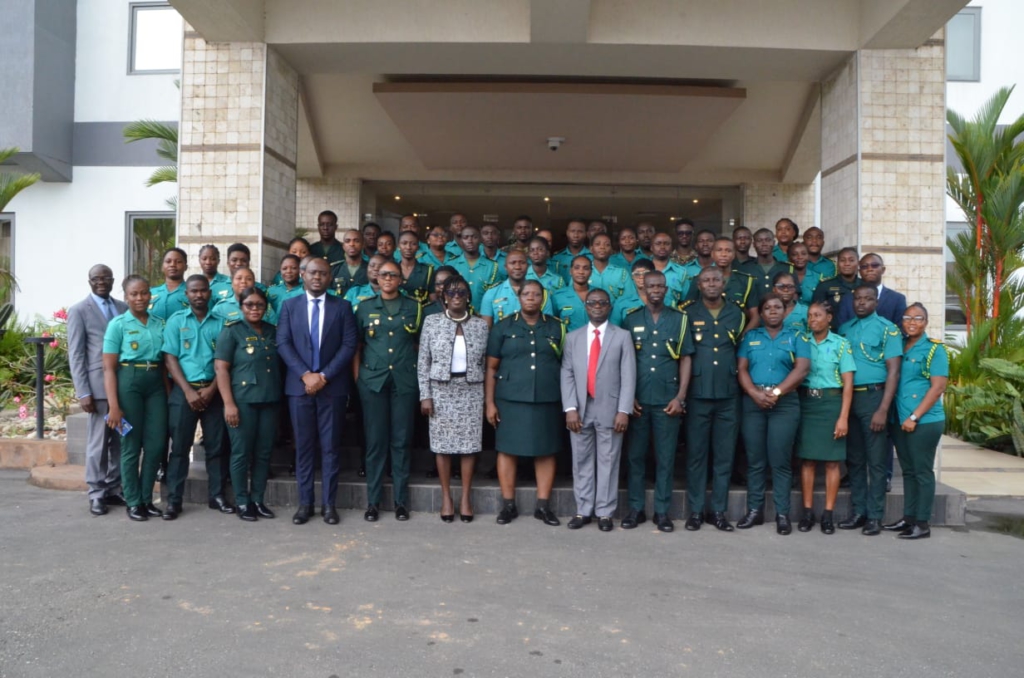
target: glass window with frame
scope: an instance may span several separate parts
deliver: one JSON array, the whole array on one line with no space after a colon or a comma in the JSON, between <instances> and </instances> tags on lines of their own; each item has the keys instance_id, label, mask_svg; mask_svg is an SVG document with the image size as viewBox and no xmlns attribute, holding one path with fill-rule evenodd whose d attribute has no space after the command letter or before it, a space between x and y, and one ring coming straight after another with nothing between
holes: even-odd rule
<instances>
[{"instance_id":1,"label":"glass window with frame","mask_svg":"<svg viewBox=\"0 0 1024 678\"><path fill-rule=\"evenodd\" d=\"M126 271L144 276L150 281L151 286L157 286L163 283L164 279L162 271L162 255L169 248L175 246L176 221L174 212L143 212L126 214L127 236Z\"/></svg>"},{"instance_id":2,"label":"glass window with frame","mask_svg":"<svg viewBox=\"0 0 1024 678\"><path fill-rule=\"evenodd\" d=\"M962 10L948 22L946 32L946 60L947 80L974 82L980 81L980 69L981 7L969 7Z\"/></svg>"},{"instance_id":3,"label":"glass window with frame","mask_svg":"<svg viewBox=\"0 0 1024 678\"><path fill-rule=\"evenodd\" d=\"M13 258L14 252L14 213L0 213L0 305L13 301L16 283Z\"/></svg>"},{"instance_id":4,"label":"glass window with frame","mask_svg":"<svg viewBox=\"0 0 1024 678\"><path fill-rule=\"evenodd\" d=\"M177 73L181 71L183 27L182 18L175 9L165 2L141 2L130 4L129 74L138 74Z\"/></svg>"}]
</instances>

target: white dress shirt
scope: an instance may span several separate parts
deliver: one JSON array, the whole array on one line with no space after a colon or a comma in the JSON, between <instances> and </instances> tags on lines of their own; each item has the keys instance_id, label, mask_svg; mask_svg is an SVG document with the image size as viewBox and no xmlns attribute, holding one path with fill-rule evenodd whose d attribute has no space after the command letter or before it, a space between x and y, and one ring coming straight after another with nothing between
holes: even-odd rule
<instances>
[{"instance_id":1,"label":"white dress shirt","mask_svg":"<svg viewBox=\"0 0 1024 678\"><path fill-rule=\"evenodd\" d=\"M306 292L307 304L307 316L309 324L309 330L311 334L313 330L312 326L313 308L314 310L313 299L319 299L320 302L319 307L318 339L318 346L322 346L322 338L324 321L326 293L317 298L308 292Z\"/></svg>"}]
</instances>

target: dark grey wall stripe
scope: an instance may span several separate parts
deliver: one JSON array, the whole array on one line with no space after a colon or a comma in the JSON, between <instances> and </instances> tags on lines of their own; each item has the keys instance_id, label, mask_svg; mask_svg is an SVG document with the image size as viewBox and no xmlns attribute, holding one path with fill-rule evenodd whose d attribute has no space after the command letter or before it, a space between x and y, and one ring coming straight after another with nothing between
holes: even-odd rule
<instances>
[{"instance_id":1,"label":"dark grey wall stripe","mask_svg":"<svg viewBox=\"0 0 1024 678\"><path fill-rule=\"evenodd\" d=\"M148 140L126 143L122 131L129 121L117 122L75 122L74 130L73 165L78 166L91 166L150 167L167 165L167 161L156 154L157 142ZM164 121L164 124L177 128L177 122Z\"/></svg>"}]
</instances>

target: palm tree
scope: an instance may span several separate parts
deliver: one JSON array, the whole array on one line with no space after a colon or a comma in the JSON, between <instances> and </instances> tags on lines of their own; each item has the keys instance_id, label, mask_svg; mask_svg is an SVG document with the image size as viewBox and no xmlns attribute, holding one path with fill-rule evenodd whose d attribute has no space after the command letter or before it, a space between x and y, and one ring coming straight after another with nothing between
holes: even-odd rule
<instances>
[{"instance_id":1,"label":"palm tree","mask_svg":"<svg viewBox=\"0 0 1024 678\"><path fill-rule=\"evenodd\" d=\"M128 143L143 140L157 140L157 155L173 163L156 169L147 182L148 187L165 182L177 183L177 170L178 132L176 128L160 122L151 120L142 120L127 124L122 132ZM167 202L172 209L176 209L176 198L172 197Z\"/></svg>"},{"instance_id":2,"label":"palm tree","mask_svg":"<svg viewBox=\"0 0 1024 678\"><path fill-rule=\"evenodd\" d=\"M40 173L0 172L0 212L4 211L9 202L20 192L37 182L41 177ZM9 260L6 259L0 263L0 290L7 291L0 298L0 302L12 290L17 290L17 282L14 276L7 267ZM15 147L0 149L0 166L20 150Z\"/></svg>"}]
</instances>

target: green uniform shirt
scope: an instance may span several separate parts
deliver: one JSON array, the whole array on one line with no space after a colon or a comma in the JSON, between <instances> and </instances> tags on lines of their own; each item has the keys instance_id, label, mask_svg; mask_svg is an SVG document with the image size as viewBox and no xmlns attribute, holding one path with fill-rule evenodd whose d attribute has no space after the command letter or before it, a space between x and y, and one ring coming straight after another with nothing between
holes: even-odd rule
<instances>
[{"instance_id":1,"label":"green uniform shirt","mask_svg":"<svg viewBox=\"0 0 1024 678\"><path fill-rule=\"evenodd\" d=\"M811 353L811 362L810 371L801 386L814 389L835 388L842 388L843 384L841 374L849 372L856 372L857 368L849 342L842 336L829 332L825 339L819 343L812 335L808 336Z\"/></svg>"},{"instance_id":2,"label":"green uniform shirt","mask_svg":"<svg viewBox=\"0 0 1024 678\"><path fill-rule=\"evenodd\" d=\"M479 315L483 317L490 317L496 323L519 311L521 307L519 299L514 290L510 281L506 280L488 290L484 295L479 310ZM542 313L553 316L553 308L551 296L546 288L543 295Z\"/></svg>"},{"instance_id":3,"label":"green uniform shirt","mask_svg":"<svg viewBox=\"0 0 1024 678\"><path fill-rule=\"evenodd\" d=\"M610 265L608 265L604 272L600 272L594 267L588 282L591 287L602 289L609 293L612 302L624 295L630 284L630 275L628 270Z\"/></svg>"},{"instance_id":4,"label":"green uniform shirt","mask_svg":"<svg viewBox=\"0 0 1024 678\"><path fill-rule=\"evenodd\" d=\"M772 282L775 276L781 273L787 273L792 274L794 270L792 264L776 261L766 270L762 265L757 262L756 258L752 258L738 267L738 270L747 274L754 278L761 296L772 291L773 286Z\"/></svg>"},{"instance_id":5,"label":"green uniform shirt","mask_svg":"<svg viewBox=\"0 0 1024 678\"><path fill-rule=\"evenodd\" d=\"M723 298L732 302L744 310L757 307L760 299L760 290L756 280L748 274L734 269L726 280L723 292ZM689 290L687 301L697 301L700 297L700 291L695 283Z\"/></svg>"},{"instance_id":6,"label":"green uniform shirt","mask_svg":"<svg viewBox=\"0 0 1024 678\"><path fill-rule=\"evenodd\" d=\"M480 257L472 264L466 259L465 253L448 261L448 265L454 267L467 282L470 289L471 301L474 308L481 308L484 294L487 290L496 285L500 280L497 263L485 257Z\"/></svg>"},{"instance_id":7,"label":"green uniform shirt","mask_svg":"<svg viewBox=\"0 0 1024 678\"><path fill-rule=\"evenodd\" d=\"M544 403L561 402L560 379L561 360L566 328L559 320L549 315L542 314L536 325L531 327L519 313L515 313L492 327L488 340L487 356L502 360L496 374L495 398L513 402Z\"/></svg>"},{"instance_id":8,"label":"green uniform shirt","mask_svg":"<svg viewBox=\"0 0 1024 678\"><path fill-rule=\"evenodd\" d=\"M102 353L118 355L121 362L161 362L162 357L161 352L163 341L164 321L156 316L150 315L145 325L133 316L129 310L109 321L104 336Z\"/></svg>"},{"instance_id":9,"label":"green uniform shirt","mask_svg":"<svg viewBox=\"0 0 1024 678\"><path fill-rule=\"evenodd\" d=\"M329 246L325 248L322 241L318 241L310 246L310 255L314 257L319 257L326 260L331 268L331 272L332 278L336 279L342 276L342 271L345 266L345 254L344 249L339 241L335 240Z\"/></svg>"},{"instance_id":10,"label":"green uniform shirt","mask_svg":"<svg viewBox=\"0 0 1024 678\"><path fill-rule=\"evenodd\" d=\"M845 296L852 293L855 288L861 284L859 276L854 278L852 282L846 280L840 276L822 279L815 289L813 296L813 301L818 302L827 301L831 306L834 316L838 309L841 301Z\"/></svg>"},{"instance_id":11,"label":"green uniform shirt","mask_svg":"<svg viewBox=\"0 0 1024 678\"><path fill-rule=\"evenodd\" d=\"M885 382L887 376L886 361L902 355L902 336L898 328L893 323L873 313L864 318L855 318L844 323L838 332L849 341L857 368L854 378L854 386L880 383Z\"/></svg>"},{"instance_id":12,"label":"green uniform shirt","mask_svg":"<svg viewBox=\"0 0 1024 678\"><path fill-rule=\"evenodd\" d=\"M178 359L186 381L193 382L212 381L215 375L213 363L217 340L225 323L209 311L201 323L197 318L192 308L174 314L167 320L163 336L162 352Z\"/></svg>"},{"instance_id":13,"label":"green uniform shirt","mask_svg":"<svg viewBox=\"0 0 1024 678\"><path fill-rule=\"evenodd\" d=\"M634 260L629 262L621 252L617 252L610 257L609 262L612 265L630 271L632 270L632 264L638 259L649 259L651 258L644 254L640 248L637 248L634 252Z\"/></svg>"},{"instance_id":14,"label":"green uniform shirt","mask_svg":"<svg viewBox=\"0 0 1024 678\"><path fill-rule=\"evenodd\" d=\"M210 304L211 307L217 303L232 296L233 294L230 277L224 274L217 273L210 282L211 297Z\"/></svg>"},{"instance_id":15,"label":"green uniform shirt","mask_svg":"<svg viewBox=\"0 0 1024 678\"><path fill-rule=\"evenodd\" d=\"M433 301L423 306L422 317L425 318L431 315L444 312L445 308L441 303L437 301Z\"/></svg>"},{"instance_id":16,"label":"green uniform shirt","mask_svg":"<svg viewBox=\"0 0 1024 678\"><path fill-rule=\"evenodd\" d=\"M773 339L765 327L754 328L745 334L737 352L737 357L748 359L748 372L754 385L777 385L783 382L793 369L797 358L810 358L810 342L806 337L784 326Z\"/></svg>"},{"instance_id":17,"label":"green uniform shirt","mask_svg":"<svg viewBox=\"0 0 1024 678\"><path fill-rule=\"evenodd\" d=\"M588 318L584 302L579 296L573 286L569 285L558 290L552 295L552 305L554 309L554 313L566 327L566 331L570 332L587 324Z\"/></svg>"},{"instance_id":18,"label":"green uniform shirt","mask_svg":"<svg viewBox=\"0 0 1024 678\"><path fill-rule=\"evenodd\" d=\"M429 245L425 251L418 251L416 257L417 261L422 264L433 266L435 269L443 265L443 262L437 258L429 248Z\"/></svg>"},{"instance_id":19,"label":"green uniform shirt","mask_svg":"<svg viewBox=\"0 0 1024 678\"><path fill-rule=\"evenodd\" d=\"M434 267L429 264L417 263L409 277L400 286L401 293L415 300L421 304L427 303L433 284L433 279Z\"/></svg>"},{"instance_id":20,"label":"green uniform shirt","mask_svg":"<svg viewBox=\"0 0 1024 678\"><path fill-rule=\"evenodd\" d=\"M612 306L612 311L609 318L610 323L625 329L626 327L626 318L628 314L636 310L644 307L644 303L634 288L615 301ZM670 299L671 292L666 296L665 305L675 308L678 306L678 300L674 299Z\"/></svg>"},{"instance_id":21,"label":"green uniform shirt","mask_svg":"<svg viewBox=\"0 0 1024 678\"><path fill-rule=\"evenodd\" d=\"M949 377L948 353L943 343L923 336L907 351L903 354L899 385L896 397L896 405L900 423L904 421L916 410L931 385L930 377ZM920 417L919 422L923 424L945 421L943 399L940 397L924 416Z\"/></svg>"},{"instance_id":22,"label":"green uniform shirt","mask_svg":"<svg viewBox=\"0 0 1024 678\"><path fill-rule=\"evenodd\" d=\"M399 393L418 392L416 365L418 356L417 346L422 319L422 306L415 301L400 295L397 299L387 302L379 296L372 297L362 302L355 314L360 334L361 352L358 379L375 392L380 392L391 377ZM397 307L395 312L389 312L386 305Z\"/></svg>"},{"instance_id":23,"label":"green uniform shirt","mask_svg":"<svg viewBox=\"0 0 1024 678\"><path fill-rule=\"evenodd\" d=\"M431 252L429 246L426 242L420 241L418 244L418 250L416 256L417 259L419 259L427 254L431 254L431 259L436 259ZM400 263L401 259L401 254L397 247L397 241L396 243L396 249L392 256L393 260L397 263ZM448 245L451 245L453 241L447 244L445 248L447 252ZM368 261L369 258L364 254L364 260ZM431 262L422 262L425 263L433 263Z\"/></svg>"},{"instance_id":24,"label":"green uniform shirt","mask_svg":"<svg viewBox=\"0 0 1024 678\"><path fill-rule=\"evenodd\" d=\"M271 286L267 290L267 294L269 302L275 313L279 314L281 306L287 299L304 294L304 285L300 279L295 287L289 290L283 281Z\"/></svg>"},{"instance_id":25,"label":"green uniform shirt","mask_svg":"<svg viewBox=\"0 0 1024 678\"><path fill-rule=\"evenodd\" d=\"M835 262L826 257L822 256L817 262L808 260L807 269L813 271L818 274L819 279L825 279L837 276L837 267Z\"/></svg>"},{"instance_id":26,"label":"green uniform shirt","mask_svg":"<svg viewBox=\"0 0 1024 678\"><path fill-rule=\"evenodd\" d=\"M355 286L368 284L367 269L367 264L364 260L354 272L350 271L347 265L343 258L340 268L336 273L332 266L333 286L334 291L340 296L344 296L348 290Z\"/></svg>"},{"instance_id":27,"label":"green uniform shirt","mask_svg":"<svg viewBox=\"0 0 1024 678\"><path fill-rule=\"evenodd\" d=\"M662 272L666 278L666 283L670 294L674 294L675 299L681 301L687 298L690 292L691 288L695 288L696 284L691 284L691 277L686 268L678 263L669 260ZM666 297L667 304L670 297Z\"/></svg>"},{"instance_id":28,"label":"green uniform shirt","mask_svg":"<svg viewBox=\"0 0 1024 678\"><path fill-rule=\"evenodd\" d=\"M571 283L570 272L572 260L577 256L587 256L592 262L593 256L589 249L584 245L579 252L574 254L567 248L564 249L552 255L551 260L557 263L559 271L566 283Z\"/></svg>"},{"instance_id":29,"label":"green uniform shirt","mask_svg":"<svg viewBox=\"0 0 1024 678\"><path fill-rule=\"evenodd\" d=\"M804 281L797 281L799 297L800 301L808 306L812 303L815 291L822 278L820 273L811 269L809 265L805 270Z\"/></svg>"},{"instance_id":30,"label":"green uniform shirt","mask_svg":"<svg viewBox=\"0 0 1024 678\"><path fill-rule=\"evenodd\" d=\"M809 306L798 301L783 321L783 325L788 328L799 334L809 334L809 328L807 322Z\"/></svg>"},{"instance_id":31,"label":"green uniform shirt","mask_svg":"<svg viewBox=\"0 0 1024 678\"><path fill-rule=\"evenodd\" d=\"M547 292L552 293L557 290L564 288L567 284L566 280L556 272L550 261L543 275L538 275L535 271L532 264L529 265L527 270L526 279L536 280L539 281Z\"/></svg>"},{"instance_id":32,"label":"green uniform shirt","mask_svg":"<svg viewBox=\"0 0 1024 678\"><path fill-rule=\"evenodd\" d=\"M227 324L221 332L217 341L215 358L229 363L233 398L238 403L263 403L280 401L282 392L282 383L276 345L276 328L263 322L262 333L255 331L249 323L244 321Z\"/></svg>"},{"instance_id":33,"label":"green uniform shirt","mask_svg":"<svg viewBox=\"0 0 1024 678\"><path fill-rule=\"evenodd\" d=\"M688 317L688 331L692 345L695 349L689 395L697 398L716 399L736 397L739 392L737 379L736 348L745 325L745 315L738 305L726 301L718 311L717 317L707 308L702 300L684 302L681 309Z\"/></svg>"},{"instance_id":34,"label":"green uniform shirt","mask_svg":"<svg viewBox=\"0 0 1024 678\"><path fill-rule=\"evenodd\" d=\"M778 262L787 263L789 262L789 258L787 253L776 243L773 248L772 254L774 259Z\"/></svg>"},{"instance_id":35,"label":"green uniform shirt","mask_svg":"<svg viewBox=\"0 0 1024 678\"><path fill-rule=\"evenodd\" d=\"M244 318L241 307L237 298L233 297L219 303L211 312L213 316L225 322L236 322L243 321ZM276 326L278 317L272 305L269 305L263 316L264 321Z\"/></svg>"},{"instance_id":36,"label":"green uniform shirt","mask_svg":"<svg viewBox=\"0 0 1024 678\"><path fill-rule=\"evenodd\" d=\"M380 293L374 290L371 284L367 284L350 288L344 295L344 299L352 305L353 311L357 310L359 305L364 301L378 295Z\"/></svg>"},{"instance_id":37,"label":"green uniform shirt","mask_svg":"<svg viewBox=\"0 0 1024 678\"><path fill-rule=\"evenodd\" d=\"M703 269L698 259L694 256L684 262L676 262L685 273L687 282L693 281L694 286L697 277Z\"/></svg>"},{"instance_id":38,"label":"green uniform shirt","mask_svg":"<svg viewBox=\"0 0 1024 678\"><path fill-rule=\"evenodd\" d=\"M155 316L161 320L165 320L178 311L190 308L185 293L186 287L183 281L173 292L169 292L166 283L150 289L151 299L148 309L149 314Z\"/></svg>"},{"instance_id":39,"label":"green uniform shirt","mask_svg":"<svg viewBox=\"0 0 1024 678\"><path fill-rule=\"evenodd\" d=\"M679 361L681 357L695 353L691 335L687 332L688 318L683 313L664 306L655 322L649 308L644 307L629 314L626 318L625 329L631 332L637 360L635 400L644 405L664 406L679 394Z\"/></svg>"}]
</instances>

